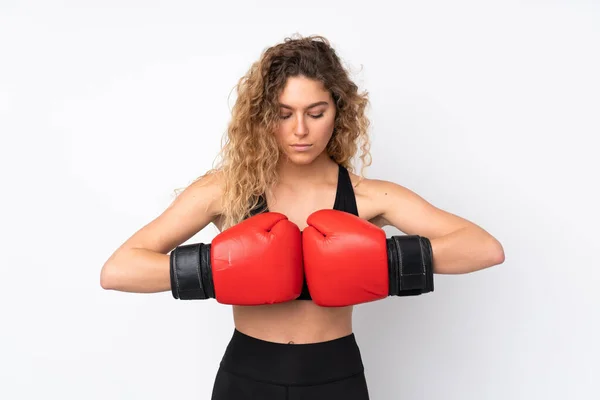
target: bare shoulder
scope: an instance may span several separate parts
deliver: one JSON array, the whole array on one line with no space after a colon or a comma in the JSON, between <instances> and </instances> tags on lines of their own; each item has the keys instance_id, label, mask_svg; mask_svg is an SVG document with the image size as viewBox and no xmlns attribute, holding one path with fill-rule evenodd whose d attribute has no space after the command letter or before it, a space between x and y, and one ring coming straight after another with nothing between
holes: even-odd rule
<instances>
[{"instance_id":1,"label":"bare shoulder","mask_svg":"<svg viewBox=\"0 0 600 400\"><path fill-rule=\"evenodd\" d=\"M220 230L221 226L222 202L222 198L225 188L225 180L224 173L219 170L212 170L194 181L182 192L176 198L165 212L166 213L172 208L173 214L197 222L189 227L190 232L194 231L198 232L211 222Z\"/></svg>"},{"instance_id":2,"label":"bare shoulder","mask_svg":"<svg viewBox=\"0 0 600 400\"><path fill-rule=\"evenodd\" d=\"M221 199L224 188L224 177L222 171L216 170L208 173L197 179L181 192L169 207L180 207L185 208L190 207L192 211L200 212L204 214L206 213L214 217L219 215L221 211Z\"/></svg>"},{"instance_id":3,"label":"bare shoulder","mask_svg":"<svg viewBox=\"0 0 600 400\"><path fill-rule=\"evenodd\" d=\"M392 182L378 179L373 179L362 177L353 173L350 174L356 197L361 197L372 202L379 204L386 199L386 197L391 190L407 189Z\"/></svg>"},{"instance_id":4,"label":"bare shoulder","mask_svg":"<svg viewBox=\"0 0 600 400\"><path fill-rule=\"evenodd\" d=\"M369 213L369 220L379 226L393 226L405 233L410 235L414 234L426 236L430 238L439 237L461 228L472 224L470 221L439 208L432 204L416 192L398 183L379 179L369 179L351 175L357 200L361 202Z\"/></svg>"},{"instance_id":5,"label":"bare shoulder","mask_svg":"<svg viewBox=\"0 0 600 400\"><path fill-rule=\"evenodd\" d=\"M184 189L160 215L148 223L136 232L118 248L142 248L166 254L174 248L186 241L218 217L221 210L221 198L223 190L223 180L221 172L211 172L194 181Z\"/></svg>"},{"instance_id":6,"label":"bare shoulder","mask_svg":"<svg viewBox=\"0 0 600 400\"><path fill-rule=\"evenodd\" d=\"M350 172L350 176L355 194L360 216L368 220L377 226L382 227L391 224L383 216L384 207L387 194L390 190L388 186L390 182L362 177Z\"/></svg>"}]
</instances>

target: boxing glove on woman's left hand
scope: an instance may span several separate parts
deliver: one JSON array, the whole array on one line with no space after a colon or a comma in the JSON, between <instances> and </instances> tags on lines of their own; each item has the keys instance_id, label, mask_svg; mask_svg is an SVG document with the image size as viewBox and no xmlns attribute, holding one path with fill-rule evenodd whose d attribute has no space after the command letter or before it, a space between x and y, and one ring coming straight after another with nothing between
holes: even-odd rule
<instances>
[{"instance_id":1,"label":"boxing glove on woman's left hand","mask_svg":"<svg viewBox=\"0 0 600 400\"><path fill-rule=\"evenodd\" d=\"M431 244L427 238L415 235L394 236L388 239L384 230L352 214L336 210L320 210L310 215L302 235L303 245L304 271L312 299L317 304L323 306L346 306L378 300L390 296L402 296L417 295L433 291L433 265Z\"/></svg>"},{"instance_id":2,"label":"boxing glove on woman's left hand","mask_svg":"<svg viewBox=\"0 0 600 400\"><path fill-rule=\"evenodd\" d=\"M217 235L210 244L193 244L179 246L172 251L170 257L171 285L172 293L175 298L187 300L215 298L219 303L237 305L256 305L278 303L293 300L300 295L303 282L301 237L299 228L282 214L273 212L266 212L247 219Z\"/></svg>"}]
</instances>

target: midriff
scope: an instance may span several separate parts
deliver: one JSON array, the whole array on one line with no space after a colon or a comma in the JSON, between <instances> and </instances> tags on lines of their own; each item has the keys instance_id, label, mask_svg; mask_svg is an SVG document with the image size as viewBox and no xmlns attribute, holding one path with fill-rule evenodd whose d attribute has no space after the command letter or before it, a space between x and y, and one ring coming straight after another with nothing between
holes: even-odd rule
<instances>
[{"instance_id":1,"label":"midriff","mask_svg":"<svg viewBox=\"0 0 600 400\"><path fill-rule=\"evenodd\" d=\"M321 307L309 300L297 300L284 303L254 306L233 306L233 316L236 329L245 334L262 340L279 343L286 343L301 344L322 342L346 336L352 333L352 306L344 307Z\"/></svg>"}]
</instances>

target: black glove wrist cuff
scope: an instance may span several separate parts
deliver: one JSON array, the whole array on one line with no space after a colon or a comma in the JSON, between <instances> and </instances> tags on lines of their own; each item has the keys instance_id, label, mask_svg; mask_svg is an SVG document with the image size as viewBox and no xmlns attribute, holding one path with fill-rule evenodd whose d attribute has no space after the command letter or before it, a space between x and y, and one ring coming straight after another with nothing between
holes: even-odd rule
<instances>
[{"instance_id":1,"label":"black glove wrist cuff","mask_svg":"<svg viewBox=\"0 0 600 400\"><path fill-rule=\"evenodd\" d=\"M406 235L402 236L394 236L387 239L388 266L389 278L389 295L394 296L408 296L431 292L433 291L433 261L431 244L428 238L415 235Z\"/></svg>"},{"instance_id":2,"label":"black glove wrist cuff","mask_svg":"<svg viewBox=\"0 0 600 400\"><path fill-rule=\"evenodd\" d=\"M185 300L214 298L214 288L212 280L212 273L210 261L210 244L206 244L199 243L176 247L170 254L170 267L171 291L174 298Z\"/></svg>"}]
</instances>

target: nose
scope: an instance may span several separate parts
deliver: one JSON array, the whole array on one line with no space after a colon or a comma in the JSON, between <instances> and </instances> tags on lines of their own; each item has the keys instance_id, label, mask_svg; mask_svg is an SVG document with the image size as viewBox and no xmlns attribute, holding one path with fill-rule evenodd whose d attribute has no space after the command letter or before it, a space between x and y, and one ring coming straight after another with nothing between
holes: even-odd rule
<instances>
[{"instance_id":1,"label":"nose","mask_svg":"<svg viewBox=\"0 0 600 400\"><path fill-rule=\"evenodd\" d=\"M296 119L296 124L294 128L294 135L298 137L302 137L307 135L309 131L308 130L308 126L304 117L305 116L301 116L297 118Z\"/></svg>"}]
</instances>

